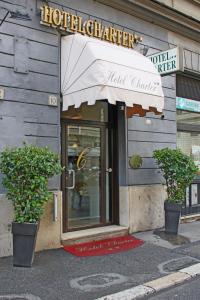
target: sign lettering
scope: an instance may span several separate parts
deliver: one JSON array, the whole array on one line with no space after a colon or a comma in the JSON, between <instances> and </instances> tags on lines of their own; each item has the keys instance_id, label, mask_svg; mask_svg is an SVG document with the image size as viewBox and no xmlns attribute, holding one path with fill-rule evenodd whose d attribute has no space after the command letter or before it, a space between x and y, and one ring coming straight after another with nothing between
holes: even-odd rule
<instances>
[{"instance_id":1,"label":"sign lettering","mask_svg":"<svg viewBox=\"0 0 200 300\"><path fill-rule=\"evenodd\" d=\"M86 157L90 151L91 149L88 147L87 147L81 151L77 159L77 163L76 163L78 171L79 170L80 170L84 168L87 161Z\"/></svg>"},{"instance_id":2,"label":"sign lettering","mask_svg":"<svg viewBox=\"0 0 200 300\"><path fill-rule=\"evenodd\" d=\"M142 37L139 36L134 33L131 33L110 27L105 26L95 20L91 20L91 19L84 21L82 17L74 15L68 12L55 8L50 7L45 4L41 9L41 24L52 27L61 29L61 30L74 33L77 32L81 34L86 35L110 42L119 45L129 48L133 48L137 43L142 41Z\"/></svg>"},{"instance_id":3,"label":"sign lettering","mask_svg":"<svg viewBox=\"0 0 200 300\"><path fill-rule=\"evenodd\" d=\"M165 75L179 71L183 71L183 64L182 53L181 48L177 47L172 49L171 49L154 54L150 56L149 57L153 64L154 64L158 71L161 75Z\"/></svg>"},{"instance_id":4,"label":"sign lettering","mask_svg":"<svg viewBox=\"0 0 200 300\"><path fill-rule=\"evenodd\" d=\"M151 77L146 78L142 77L143 73L142 72L141 77L126 73L120 73L116 71L108 71L107 83L117 87L121 86L121 87L136 91L141 92L156 94L158 93L158 89L160 88L160 83L157 81L152 81Z\"/></svg>"},{"instance_id":5,"label":"sign lettering","mask_svg":"<svg viewBox=\"0 0 200 300\"><path fill-rule=\"evenodd\" d=\"M195 112L200 112L200 102L198 101L197 101L190 99L180 97L176 97L176 108L182 110L190 111Z\"/></svg>"}]
</instances>

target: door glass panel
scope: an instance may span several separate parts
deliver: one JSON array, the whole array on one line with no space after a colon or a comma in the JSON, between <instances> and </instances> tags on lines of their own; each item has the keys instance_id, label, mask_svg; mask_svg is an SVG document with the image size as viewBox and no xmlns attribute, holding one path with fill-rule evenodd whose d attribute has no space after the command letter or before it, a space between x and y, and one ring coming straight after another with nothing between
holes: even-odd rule
<instances>
[{"instance_id":1,"label":"door glass panel","mask_svg":"<svg viewBox=\"0 0 200 300\"><path fill-rule=\"evenodd\" d=\"M96 225L101 222L100 213L100 206L101 190L100 186L101 180L101 127L87 126L67 125L67 148L66 159L67 163L66 170L66 182L67 204L67 228L75 228Z\"/></svg>"}]
</instances>

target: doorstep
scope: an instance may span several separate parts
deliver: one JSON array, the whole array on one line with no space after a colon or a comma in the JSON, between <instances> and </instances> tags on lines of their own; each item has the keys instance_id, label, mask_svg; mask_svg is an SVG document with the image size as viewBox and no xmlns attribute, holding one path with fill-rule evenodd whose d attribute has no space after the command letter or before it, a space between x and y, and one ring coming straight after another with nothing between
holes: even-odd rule
<instances>
[{"instance_id":1,"label":"doorstep","mask_svg":"<svg viewBox=\"0 0 200 300\"><path fill-rule=\"evenodd\" d=\"M62 245L69 245L77 243L82 243L91 241L95 241L109 238L116 237L124 236L128 234L128 227L120 226L116 225L112 225L110 226L99 227L95 228L82 230L64 233L63 233L61 237L61 241Z\"/></svg>"}]
</instances>

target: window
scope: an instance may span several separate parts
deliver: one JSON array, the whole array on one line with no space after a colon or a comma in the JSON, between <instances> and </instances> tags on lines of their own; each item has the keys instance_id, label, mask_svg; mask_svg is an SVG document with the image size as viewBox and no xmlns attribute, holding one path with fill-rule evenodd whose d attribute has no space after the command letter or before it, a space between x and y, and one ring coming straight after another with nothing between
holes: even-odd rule
<instances>
[{"instance_id":1,"label":"window","mask_svg":"<svg viewBox=\"0 0 200 300\"><path fill-rule=\"evenodd\" d=\"M195 164L200 168L200 113L193 112L180 110L177 110L177 147L179 148L186 154L193 157ZM185 207L182 212L183 214L194 213L198 213L200 210L200 184L198 183L200 176L198 176L195 181L187 190L186 193L186 200ZM198 174L200 175L200 170Z\"/></svg>"}]
</instances>

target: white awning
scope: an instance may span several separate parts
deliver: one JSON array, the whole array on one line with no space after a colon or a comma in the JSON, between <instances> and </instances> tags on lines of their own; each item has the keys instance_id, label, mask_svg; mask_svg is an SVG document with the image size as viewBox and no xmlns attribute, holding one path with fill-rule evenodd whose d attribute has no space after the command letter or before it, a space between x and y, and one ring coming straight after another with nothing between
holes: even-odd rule
<instances>
[{"instance_id":1,"label":"white awning","mask_svg":"<svg viewBox=\"0 0 200 300\"><path fill-rule=\"evenodd\" d=\"M121 46L117 46L97 39L84 36L80 34L74 34L68 36L62 37L61 48L61 89L63 97L63 111L67 110L69 106L79 107L81 103L86 102L90 105L94 104L98 100L107 99L109 103L116 104L116 101L124 102L129 108L135 105L141 105L144 110L148 110L153 107L157 112L162 112L164 105L164 99L161 82L161 78L153 64L149 59L136 51L131 49L127 49Z\"/></svg>"}]
</instances>

